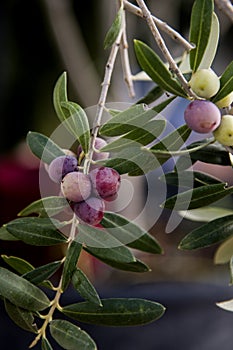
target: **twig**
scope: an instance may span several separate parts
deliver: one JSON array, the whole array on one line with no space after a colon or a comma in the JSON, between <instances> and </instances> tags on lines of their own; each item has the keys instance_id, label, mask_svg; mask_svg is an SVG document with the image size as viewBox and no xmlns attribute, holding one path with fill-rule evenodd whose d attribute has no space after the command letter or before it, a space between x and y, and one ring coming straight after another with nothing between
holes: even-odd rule
<instances>
[{"instance_id":1,"label":"twig","mask_svg":"<svg viewBox=\"0 0 233 350\"><path fill-rule=\"evenodd\" d=\"M122 68L124 76L125 81L127 86L128 86L129 96L134 99L135 95L133 80L130 64L128 52L128 44L127 40L126 27L125 10L123 10L122 21L123 33L122 33L120 50L121 56Z\"/></svg>"},{"instance_id":2,"label":"twig","mask_svg":"<svg viewBox=\"0 0 233 350\"><path fill-rule=\"evenodd\" d=\"M184 48L188 51L189 51L195 47L184 38L176 30L169 26L169 25L158 18L152 15L153 20L158 27L159 28L170 36L173 40L177 41L184 46ZM143 13L141 9L138 7L130 3L129 1L125 0L124 1L124 8L128 10L130 12L140 17L143 17Z\"/></svg>"},{"instance_id":3,"label":"twig","mask_svg":"<svg viewBox=\"0 0 233 350\"><path fill-rule=\"evenodd\" d=\"M228 16L228 17L233 23L233 5L230 0L215 0L215 2L220 11L223 11L224 14Z\"/></svg>"},{"instance_id":4,"label":"twig","mask_svg":"<svg viewBox=\"0 0 233 350\"><path fill-rule=\"evenodd\" d=\"M94 147L96 138L98 134L98 131L101 125L101 121L104 110L111 79L115 62L120 45L123 31L123 27L121 27L121 28L118 35L116 40L111 49L111 50L107 63L105 67L105 73L99 100L98 102L97 109L95 117L93 124L91 139L91 142L89 152L85 160L84 164L84 168L83 172L88 174L89 170L90 164L91 163L94 151Z\"/></svg>"},{"instance_id":5,"label":"twig","mask_svg":"<svg viewBox=\"0 0 233 350\"><path fill-rule=\"evenodd\" d=\"M136 0L143 14L143 16L147 22L148 25L151 31L158 46L163 54L169 65L170 69L177 77L181 84L183 88L191 98L197 98L197 97L193 92L190 87L187 81L178 67L169 51L160 33L157 28L152 16L145 3L144 0Z\"/></svg>"}]
</instances>

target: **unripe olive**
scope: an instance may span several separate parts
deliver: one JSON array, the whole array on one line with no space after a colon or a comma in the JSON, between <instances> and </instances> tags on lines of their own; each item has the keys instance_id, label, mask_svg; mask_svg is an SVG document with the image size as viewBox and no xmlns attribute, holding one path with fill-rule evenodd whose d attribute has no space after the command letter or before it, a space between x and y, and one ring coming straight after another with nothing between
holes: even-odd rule
<instances>
[{"instance_id":1,"label":"unripe olive","mask_svg":"<svg viewBox=\"0 0 233 350\"><path fill-rule=\"evenodd\" d=\"M194 73L193 74L190 81L189 82L191 89L200 97L202 97L208 99L215 95L218 91L220 87L220 82L219 78L216 74L212 69L201 69L199 70L198 70Z\"/></svg>"},{"instance_id":2,"label":"unripe olive","mask_svg":"<svg viewBox=\"0 0 233 350\"><path fill-rule=\"evenodd\" d=\"M214 132L213 134L216 140L223 145L228 146L233 146L233 115L227 114L229 115L223 115L222 118L221 122L219 126Z\"/></svg>"}]
</instances>

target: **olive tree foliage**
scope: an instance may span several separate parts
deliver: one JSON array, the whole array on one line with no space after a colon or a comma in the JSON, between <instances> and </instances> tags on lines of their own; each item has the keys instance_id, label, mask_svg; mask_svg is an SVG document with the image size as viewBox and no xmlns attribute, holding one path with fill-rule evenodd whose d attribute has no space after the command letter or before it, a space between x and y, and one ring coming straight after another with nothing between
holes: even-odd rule
<instances>
[{"instance_id":1,"label":"olive tree foliage","mask_svg":"<svg viewBox=\"0 0 233 350\"><path fill-rule=\"evenodd\" d=\"M216 55L221 27L215 11L216 5L232 19L232 6L229 1L193 0L188 39L183 37L171 27L153 14L143 0L136 0L137 6L130 1L122 0L117 3L115 19L106 34L103 45L108 55L93 121L77 102L70 101L67 89L67 73L63 71L54 86L53 103L59 121L79 146L79 153L73 154L77 159L77 171L88 177L94 167L108 167L122 175L132 177L145 175L164 164L171 158L176 159L174 169L162 177L161 181L178 188L177 194L165 199L161 206L200 223L199 227L187 234L181 241L178 248L184 250L200 249L218 243L215 258L215 263L229 263L232 279L233 233L233 208L219 208L215 202L233 194L233 187L206 173L194 171L192 167L197 161L228 167L233 167L233 150L231 142L233 131L232 101L233 81L233 61L226 66L219 77L215 75L216 88L209 94L209 84L213 86L213 81L206 79L200 84L203 72L210 72ZM131 220L113 211L104 210L99 225L90 224L80 219L74 210L74 202L59 192L55 195L43 197L21 210L17 218L3 225L0 230L0 239L13 242L20 240L29 245L42 246L65 245L63 258L35 268L30 263L18 257L2 255L2 259L9 269L0 266L0 295L3 300L7 314L20 327L36 335L30 347L40 342L42 349L52 349L48 336L53 338L63 349L97 349L95 342L87 333L76 325L76 321L107 326L135 326L152 322L164 315L165 307L157 302L134 298L117 298L101 299L95 287L77 264L82 250L115 269L142 274L151 268L137 258L136 250L151 254L162 254L163 248L151 234ZM130 96L135 97L134 85L136 80L150 80L154 86L147 95L123 110L108 107L107 100L118 54L121 58L122 71ZM27 136L27 143L32 152L40 159L43 167L49 168L55 158L67 156L67 152L50 137L31 130ZM190 108L199 108L198 113L190 113L188 109L181 126L164 135L166 129L166 107L174 102L178 97L187 100ZM127 42L127 18L129 14L140 18L149 29L153 38L152 45L135 38L133 42ZM81 295L84 301L66 305L62 305L62 295L67 292L70 285L77 291L77 301ZM178 57L173 57L163 37L164 32L182 48L182 54ZM128 51L128 45L133 46L135 58L141 68L141 72L133 76ZM219 114L216 123L203 107L207 103L217 109ZM200 131L201 139L196 142L188 142L193 130ZM95 147L97 138L104 138L105 144L100 150ZM233 312L231 300L218 305ZM58 285L54 285L52 277L56 273L60 275ZM227 114L229 122L220 125ZM54 318L55 310L62 316ZM207 137L203 131L202 126L209 132ZM95 156L106 152L104 158ZM196 73L201 76L193 82ZM109 0L108 5L114 6ZM161 118L161 111L165 118Z\"/></svg>"}]
</instances>

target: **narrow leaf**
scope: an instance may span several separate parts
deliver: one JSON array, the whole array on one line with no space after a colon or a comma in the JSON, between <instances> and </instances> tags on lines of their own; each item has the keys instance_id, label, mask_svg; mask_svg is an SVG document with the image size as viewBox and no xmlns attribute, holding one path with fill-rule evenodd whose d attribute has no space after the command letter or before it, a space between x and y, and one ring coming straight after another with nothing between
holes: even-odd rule
<instances>
[{"instance_id":1,"label":"narrow leaf","mask_svg":"<svg viewBox=\"0 0 233 350\"><path fill-rule=\"evenodd\" d=\"M183 192L177 195L175 195L167 199L162 205L164 208L179 210L194 209L208 205L216 201L221 199L230 194L233 193L233 187L226 187L226 184L220 183L221 184L216 184L205 186L203 186Z\"/></svg>"},{"instance_id":2,"label":"narrow leaf","mask_svg":"<svg viewBox=\"0 0 233 350\"><path fill-rule=\"evenodd\" d=\"M206 247L220 242L230 237L233 233L233 215L229 215L231 216L226 216L212 221L192 231L186 236L184 237L179 246L180 249L187 250L191 250Z\"/></svg>"},{"instance_id":3,"label":"narrow leaf","mask_svg":"<svg viewBox=\"0 0 233 350\"><path fill-rule=\"evenodd\" d=\"M101 225L106 228L108 232L109 232L121 242L132 248L147 252L154 254L161 254L162 250L159 244L154 237L134 223L129 221L121 215L110 212L105 212L104 217L101 222Z\"/></svg>"},{"instance_id":4,"label":"narrow leaf","mask_svg":"<svg viewBox=\"0 0 233 350\"><path fill-rule=\"evenodd\" d=\"M107 144L106 146L101 149L101 151L105 152L110 151L114 152L118 152L126 148L139 146L138 147L147 145L153 141L162 133L164 129L166 124L164 120L153 120L143 126L143 128L135 128L130 132L117 139L112 142Z\"/></svg>"},{"instance_id":5,"label":"narrow leaf","mask_svg":"<svg viewBox=\"0 0 233 350\"><path fill-rule=\"evenodd\" d=\"M81 269L77 268L72 277L72 283L75 289L77 290L81 297L82 297L86 300L96 305L102 306L102 304L98 294L95 288L88 278Z\"/></svg>"},{"instance_id":6,"label":"narrow leaf","mask_svg":"<svg viewBox=\"0 0 233 350\"><path fill-rule=\"evenodd\" d=\"M215 304L222 309L223 309L227 311L233 312L233 299L230 299L230 300L219 302Z\"/></svg>"},{"instance_id":7,"label":"narrow leaf","mask_svg":"<svg viewBox=\"0 0 233 350\"><path fill-rule=\"evenodd\" d=\"M149 121L156 116L157 113L152 109L150 109L141 103L140 105L135 105L119 113L114 117L110 119L104 124L102 126L99 131L100 135L111 136L119 136L131 131L135 128L142 127Z\"/></svg>"},{"instance_id":8,"label":"narrow leaf","mask_svg":"<svg viewBox=\"0 0 233 350\"><path fill-rule=\"evenodd\" d=\"M83 150L85 154L88 153L90 141L90 129L88 119L86 114L84 110L77 104L73 102L61 102L61 106L69 111L69 117L64 120L63 123L71 133L72 134L76 137L81 145Z\"/></svg>"},{"instance_id":9,"label":"narrow leaf","mask_svg":"<svg viewBox=\"0 0 233 350\"><path fill-rule=\"evenodd\" d=\"M121 28L123 12L123 8L121 7L117 13L116 17L115 17L114 21L111 26L106 35L104 41L104 49L106 49L112 46L116 40Z\"/></svg>"},{"instance_id":10,"label":"narrow leaf","mask_svg":"<svg viewBox=\"0 0 233 350\"><path fill-rule=\"evenodd\" d=\"M46 295L38 288L23 278L11 272L4 268L0 267L0 295L9 300L13 304L22 308L33 311L40 311L45 309L49 306L50 302Z\"/></svg>"},{"instance_id":11,"label":"narrow leaf","mask_svg":"<svg viewBox=\"0 0 233 350\"><path fill-rule=\"evenodd\" d=\"M61 265L61 261L56 261L45 265L43 265L30 271L26 273L22 276L30 282L37 285L45 281L45 280L50 278L58 269Z\"/></svg>"},{"instance_id":12,"label":"narrow leaf","mask_svg":"<svg viewBox=\"0 0 233 350\"><path fill-rule=\"evenodd\" d=\"M53 350L52 346L51 345L47 339L48 338L43 337L41 342L42 348L42 350Z\"/></svg>"},{"instance_id":13,"label":"narrow leaf","mask_svg":"<svg viewBox=\"0 0 233 350\"><path fill-rule=\"evenodd\" d=\"M121 262L119 261L109 260L102 257L98 257L98 259L102 261L104 263L114 268L119 270L132 272L139 273L143 273L151 271L149 267L143 262L138 259L135 261L127 263Z\"/></svg>"},{"instance_id":14,"label":"narrow leaf","mask_svg":"<svg viewBox=\"0 0 233 350\"><path fill-rule=\"evenodd\" d=\"M186 97L186 95L184 91L178 82L174 78L169 70L156 53L148 46L144 43L138 40L134 40L134 47L137 59L139 63L141 68L151 77L151 79L163 89L175 95Z\"/></svg>"},{"instance_id":15,"label":"narrow leaf","mask_svg":"<svg viewBox=\"0 0 233 350\"><path fill-rule=\"evenodd\" d=\"M56 113L60 121L62 122L69 116L69 112L61 107L61 102L66 102L68 101L67 94L67 73L65 72L63 72L61 76L58 79L55 85L53 95L53 102Z\"/></svg>"},{"instance_id":16,"label":"narrow leaf","mask_svg":"<svg viewBox=\"0 0 233 350\"><path fill-rule=\"evenodd\" d=\"M9 256L3 255L1 256L6 264L7 264L20 274L22 275L29 272L33 270L34 268L30 263L23 259L18 257L13 256Z\"/></svg>"},{"instance_id":17,"label":"narrow leaf","mask_svg":"<svg viewBox=\"0 0 233 350\"><path fill-rule=\"evenodd\" d=\"M90 336L84 331L75 325L65 320L52 320L50 323L50 331L52 336L56 341L63 349L72 350L97 350L97 348L94 342Z\"/></svg>"},{"instance_id":18,"label":"narrow leaf","mask_svg":"<svg viewBox=\"0 0 233 350\"><path fill-rule=\"evenodd\" d=\"M179 214L185 218L186 219L199 222L208 222L215 219L233 214L233 210L226 209L222 207L210 206L206 206L208 207L204 207L196 209L184 211L179 211Z\"/></svg>"},{"instance_id":19,"label":"narrow leaf","mask_svg":"<svg viewBox=\"0 0 233 350\"><path fill-rule=\"evenodd\" d=\"M193 6L191 15L190 34L190 42L195 44L195 48L190 51L190 65L192 70L195 71L197 70L200 64L206 49L208 42L211 30L212 19L214 6L213 4L213 0L196 0Z\"/></svg>"},{"instance_id":20,"label":"narrow leaf","mask_svg":"<svg viewBox=\"0 0 233 350\"><path fill-rule=\"evenodd\" d=\"M164 94L164 90L159 86L155 86L145 95L147 96L142 97L138 102L137 100L137 104L143 103L148 105L157 100Z\"/></svg>"},{"instance_id":21,"label":"narrow leaf","mask_svg":"<svg viewBox=\"0 0 233 350\"><path fill-rule=\"evenodd\" d=\"M35 323L34 325L34 318L32 313L13 304L5 298L4 302L6 311L8 315L16 325L25 330L33 333L37 333L37 328Z\"/></svg>"},{"instance_id":22,"label":"narrow leaf","mask_svg":"<svg viewBox=\"0 0 233 350\"><path fill-rule=\"evenodd\" d=\"M42 134L35 132L31 132L30 130L27 135L26 141L31 150L33 154L43 161L45 163L50 164L51 161L59 156L65 155L64 151L50 139L46 136Z\"/></svg>"},{"instance_id":23,"label":"narrow leaf","mask_svg":"<svg viewBox=\"0 0 233 350\"><path fill-rule=\"evenodd\" d=\"M74 272L76 271L77 262L80 255L82 249L82 245L76 241L72 241L72 242L68 248L67 252L66 253L66 258L64 264L62 278L62 283L61 287L62 291L65 291L69 284Z\"/></svg>"},{"instance_id":24,"label":"narrow leaf","mask_svg":"<svg viewBox=\"0 0 233 350\"><path fill-rule=\"evenodd\" d=\"M227 67L220 79L220 88L217 94L212 100L214 102L216 102L220 100L225 97L233 91L233 60Z\"/></svg>"},{"instance_id":25,"label":"narrow leaf","mask_svg":"<svg viewBox=\"0 0 233 350\"><path fill-rule=\"evenodd\" d=\"M42 246L48 246L66 242L67 238L62 235L57 229L57 227L61 227L65 225L54 219L33 217L28 217L26 218L22 218L16 219L10 222L6 225L6 229L14 236L28 244Z\"/></svg>"},{"instance_id":26,"label":"narrow leaf","mask_svg":"<svg viewBox=\"0 0 233 350\"><path fill-rule=\"evenodd\" d=\"M83 322L107 326L130 326L146 324L154 321L161 317L164 313L165 309L161 304L154 302L146 300L133 298L127 299L123 299L118 298L114 299L106 299L102 300L103 307L93 306L93 303L84 302L67 306L62 309L62 311L65 315L80 321Z\"/></svg>"},{"instance_id":27,"label":"narrow leaf","mask_svg":"<svg viewBox=\"0 0 233 350\"><path fill-rule=\"evenodd\" d=\"M230 261L233 255L233 236L232 236L222 243L221 244L218 248L215 253L214 259L214 263L217 264L224 264Z\"/></svg>"},{"instance_id":28,"label":"narrow leaf","mask_svg":"<svg viewBox=\"0 0 233 350\"><path fill-rule=\"evenodd\" d=\"M0 227L0 240L13 241L17 241L18 239L14 236L8 232L8 229L7 231L5 224L4 226Z\"/></svg>"},{"instance_id":29,"label":"narrow leaf","mask_svg":"<svg viewBox=\"0 0 233 350\"><path fill-rule=\"evenodd\" d=\"M131 263L136 261L136 259L129 249L127 247L121 246L120 247L108 248L103 248L85 247L84 249L90 254L94 256L100 260L105 262L106 261L110 262L112 261L116 263Z\"/></svg>"},{"instance_id":30,"label":"narrow leaf","mask_svg":"<svg viewBox=\"0 0 233 350\"><path fill-rule=\"evenodd\" d=\"M60 212L64 209L68 207L69 205L67 201L64 197L58 196L49 196L51 197L46 197L33 202L30 204L25 208L19 212L18 216L27 216L34 213L38 214L41 216L49 216L49 217L59 213Z\"/></svg>"}]
</instances>

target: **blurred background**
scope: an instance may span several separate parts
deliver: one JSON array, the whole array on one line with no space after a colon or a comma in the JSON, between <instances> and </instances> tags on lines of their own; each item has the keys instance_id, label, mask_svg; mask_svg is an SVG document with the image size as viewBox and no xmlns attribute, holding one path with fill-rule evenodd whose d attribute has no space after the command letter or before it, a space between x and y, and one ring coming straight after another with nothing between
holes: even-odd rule
<instances>
[{"instance_id":1,"label":"blurred background","mask_svg":"<svg viewBox=\"0 0 233 350\"><path fill-rule=\"evenodd\" d=\"M49 136L59 124L53 108L52 97L55 82L63 71L68 72L68 88L69 98L86 108L96 104L99 98L100 88L109 51L103 49L103 40L116 14L116 2L108 0L40 0L28 1L10 0L0 2L0 174L0 225L14 218L21 209L40 196L38 177L39 162L30 152L25 144L25 137L29 130L36 131ZM176 248L181 238L198 224L184 220L174 233L168 235L164 233L168 212L164 212L151 230L165 250L165 257L138 256L152 267L153 272L142 275L130 274L110 270L101 264L96 266L84 256L83 264L92 279L102 288L106 280L112 287L143 283L182 281L191 281L228 284L228 272L225 266L212 266L213 249L205 249L200 252L191 253L179 252ZM159 1L148 0L147 3L153 13L176 29L187 38L192 4L193 0ZM37 248L25 246L18 242L14 244L0 241L0 254L22 256L36 266L42 262L46 262L60 257L62 253L58 248L41 248L38 255ZM220 20L221 30L220 44L213 68L219 76L232 59L232 44L233 26L229 19L216 9ZM154 85L147 82L135 83L136 96L133 100L129 98L121 71L119 58L114 72L108 102L136 102ZM127 19L129 50L132 71L134 75L140 71L134 55L132 40L136 38L144 41L155 49L160 54L144 21L129 13ZM183 103L177 103L175 116L174 109L167 110L169 121L174 125L183 123ZM164 34L169 49L176 56L182 53L183 49ZM171 347L167 345L158 349L207 349L211 347ZM158 294L162 300L171 286L158 291ZM229 289L222 289L219 294L228 296ZM159 196L157 190L159 186L155 179L155 195ZM135 292L143 295L148 288ZM134 186L142 186L143 193L143 179ZM201 295L208 294L211 289L206 289ZM139 350L146 348L142 346L134 349ZM222 347L223 350L227 350L231 347ZM127 350L132 348L128 345Z\"/></svg>"}]
</instances>

